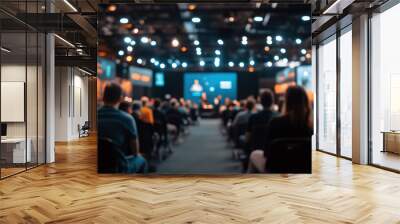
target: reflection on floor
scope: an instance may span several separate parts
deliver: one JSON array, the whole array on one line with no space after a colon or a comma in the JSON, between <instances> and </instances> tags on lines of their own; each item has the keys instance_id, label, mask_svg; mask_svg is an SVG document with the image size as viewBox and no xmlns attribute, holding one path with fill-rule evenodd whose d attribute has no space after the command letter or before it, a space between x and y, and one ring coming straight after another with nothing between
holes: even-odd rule
<instances>
[{"instance_id":1,"label":"reflection on floor","mask_svg":"<svg viewBox=\"0 0 400 224\"><path fill-rule=\"evenodd\" d=\"M6 167L2 167L0 171L1 175L1 178L4 178L18 173L37 166L37 164L31 163L27 163L29 164L24 165L26 164L10 165L6 165Z\"/></svg>"},{"instance_id":2,"label":"reflection on floor","mask_svg":"<svg viewBox=\"0 0 400 224\"><path fill-rule=\"evenodd\" d=\"M38 167L21 174L0 181L0 223L157 223L314 223L399 223L400 217L400 191L400 175L369 166L356 165L347 160L337 158L323 153L313 152L313 175L296 175L282 176L278 175L190 176L152 176L148 177L120 175L97 175L96 170L96 138L91 137L67 144L56 144L56 163Z\"/></svg>"},{"instance_id":3,"label":"reflection on floor","mask_svg":"<svg viewBox=\"0 0 400 224\"><path fill-rule=\"evenodd\" d=\"M25 170L25 166L24 168L1 168L1 177L3 178L17 173Z\"/></svg>"},{"instance_id":4,"label":"reflection on floor","mask_svg":"<svg viewBox=\"0 0 400 224\"><path fill-rule=\"evenodd\" d=\"M226 140L221 134L219 130L219 119L206 119L200 121L200 126L195 126L190 128L190 134L185 138L183 143L174 147L174 153L158 166L157 173L168 174L224 174L228 173L233 174L237 174L241 173L241 164L238 160L234 160L232 154L232 148L227 146Z\"/></svg>"},{"instance_id":5,"label":"reflection on floor","mask_svg":"<svg viewBox=\"0 0 400 224\"><path fill-rule=\"evenodd\" d=\"M386 167L397 170L400 170L400 155L398 154L393 153L389 152L385 152L375 151L373 155L373 163L378 165Z\"/></svg>"}]
</instances>

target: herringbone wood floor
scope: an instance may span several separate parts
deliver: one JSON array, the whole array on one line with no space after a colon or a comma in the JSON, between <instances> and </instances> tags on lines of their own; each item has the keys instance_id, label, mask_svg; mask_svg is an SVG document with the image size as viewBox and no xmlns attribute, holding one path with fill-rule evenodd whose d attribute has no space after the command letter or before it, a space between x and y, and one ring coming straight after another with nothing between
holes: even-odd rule
<instances>
[{"instance_id":1,"label":"herringbone wood floor","mask_svg":"<svg viewBox=\"0 0 400 224\"><path fill-rule=\"evenodd\" d=\"M96 170L96 146L94 138L87 138L81 141L57 145L57 163L40 167L22 174L0 181L0 223L172 223L315 223L400 223L400 175L367 166L353 165L348 161L317 152L313 154L313 175L291 175L287 177L278 175L217 177L213 176L198 176L176 177L169 176L155 177L136 177L120 175L97 175Z\"/></svg>"}]
</instances>

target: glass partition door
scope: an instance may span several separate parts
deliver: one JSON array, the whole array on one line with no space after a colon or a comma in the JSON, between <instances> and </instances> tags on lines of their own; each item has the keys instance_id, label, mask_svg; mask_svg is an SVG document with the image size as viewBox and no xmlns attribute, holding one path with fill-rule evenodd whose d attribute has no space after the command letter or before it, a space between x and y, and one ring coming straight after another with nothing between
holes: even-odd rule
<instances>
[{"instance_id":1,"label":"glass partition door","mask_svg":"<svg viewBox=\"0 0 400 224\"><path fill-rule=\"evenodd\" d=\"M4 178L39 165L45 163L45 68L45 35L34 28L7 14L0 12L0 90L1 94L0 101L1 144L0 145L0 178ZM41 5L39 1L31 2L21 1L15 2L9 2L6 6L14 9L18 12L17 16L22 17L27 13L23 12L38 13Z\"/></svg>"},{"instance_id":2,"label":"glass partition door","mask_svg":"<svg viewBox=\"0 0 400 224\"><path fill-rule=\"evenodd\" d=\"M340 155L348 158L352 158L352 38L351 25L348 30L344 31L340 37L340 108Z\"/></svg>"},{"instance_id":3,"label":"glass partition door","mask_svg":"<svg viewBox=\"0 0 400 224\"><path fill-rule=\"evenodd\" d=\"M400 51L400 32L397 28L400 20L400 3L381 13L374 15L371 19L371 76L371 81L370 85L371 89L370 134L372 143L371 156L372 164L396 170L400 170L400 102L399 98L400 94L400 76L399 59L398 55Z\"/></svg>"},{"instance_id":4,"label":"glass partition door","mask_svg":"<svg viewBox=\"0 0 400 224\"><path fill-rule=\"evenodd\" d=\"M324 151L335 154L337 149L337 125L336 121L337 115L336 111L337 91L336 84L337 80L336 63L336 37L334 36L325 43L320 44L318 50L318 57L317 61L318 65L318 118L318 149Z\"/></svg>"}]
</instances>

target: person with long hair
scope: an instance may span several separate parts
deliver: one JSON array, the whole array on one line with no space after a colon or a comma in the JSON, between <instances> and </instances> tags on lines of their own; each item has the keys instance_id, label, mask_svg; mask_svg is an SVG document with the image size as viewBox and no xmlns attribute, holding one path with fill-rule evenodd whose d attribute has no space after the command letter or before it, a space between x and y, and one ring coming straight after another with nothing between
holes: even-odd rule
<instances>
[{"instance_id":1,"label":"person with long hair","mask_svg":"<svg viewBox=\"0 0 400 224\"><path fill-rule=\"evenodd\" d=\"M269 155L272 149L270 147L271 142L277 139L288 138L311 138L313 132L312 115L309 100L305 91L302 87L296 86L292 87L289 87L286 93L284 107L282 115L271 120L266 131L266 141L263 149L256 150L251 153L248 169L248 172L257 172L262 173L266 172L266 165L268 162Z\"/></svg>"}]
</instances>

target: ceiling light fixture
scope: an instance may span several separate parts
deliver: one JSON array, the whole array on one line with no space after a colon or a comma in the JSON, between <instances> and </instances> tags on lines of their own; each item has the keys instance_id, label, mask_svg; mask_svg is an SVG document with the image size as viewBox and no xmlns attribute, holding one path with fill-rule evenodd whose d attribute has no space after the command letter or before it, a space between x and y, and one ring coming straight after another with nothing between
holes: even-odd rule
<instances>
[{"instance_id":1,"label":"ceiling light fixture","mask_svg":"<svg viewBox=\"0 0 400 224\"><path fill-rule=\"evenodd\" d=\"M311 17L306 15L301 17L302 21L308 21L312 18ZM340 1L336 1L335 3L338 2ZM333 6L336 4L331 5ZM328 10L330 8L329 6Z\"/></svg>"},{"instance_id":2,"label":"ceiling light fixture","mask_svg":"<svg viewBox=\"0 0 400 224\"><path fill-rule=\"evenodd\" d=\"M198 17L193 17L192 20L193 23L200 23L201 21L202 20Z\"/></svg>"},{"instance_id":3,"label":"ceiling light fixture","mask_svg":"<svg viewBox=\"0 0 400 224\"><path fill-rule=\"evenodd\" d=\"M63 42L71 47L75 48L75 45L65 39L60 36L56 34L53 35Z\"/></svg>"},{"instance_id":4,"label":"ceiling light fixture","mask_svg":"<svg viewBox=\"0 0 400 224\"><path fill-rule=\"evenodd\" d=\"M3 51L7 53L10 53L12 51L4 47L1 47L1 49L0 47L1 51Z\"/></svg>"},{"instance_id":5,"label":"ceiling light fixture","mask_svg":"<svg viewBox=\"0 0 400 224\"><path fill-rule=\"evenodd\" d=\"M178 39L174 38L171 42L172 46L174 47L178 47L180 43L179 43Z\"/></svg>"},{"instance_id":6,"label":"ceiling light fixture","mask_svg":"<svg viewBox=\"0 0 400 224\"><path fill-rule=\"evenodd\" d=\"M83 69L78 67L78 71L79 70L84 73L90 76L94 75L93 74Z\"/></svg>"},{"instance_id":7,"label":"ceiling light fixture","mask_svg":"<svg viewBox=\"0 0 400 224\"><path fill-rule=\"evenodd\" d=\"M259 16L257 16L253 18L254 20L254 21L258 22L262 22L263 21L263 17Z\"/></svg>"},{"instance_id":8,"label":"ceiling light fixture","mask_svg":"<svg viewBox=\"0 0 400 224\"><path fill-rule=\"evenodd\" d=\"M120 19L120 23L123 24L127 24L129 22L128 18L123 17L123 18Z\"/></svg>"},{"instance_id":9,"label":"ceiling light fixture","mask_svg":"<svg viewBox=\"0 0 400 224\"><path fill-rule=\"evenodd\" d=\"M129 44L130 42L131 44L132 39L129 37L125 37L124 40L124 42Z\"/></svg>"},{"instance_id":10,"label":"ceiling light fixture","mask_svg":"<svg viewBox=\"0 0 400 224\"><path fill-rule=\"evenodd\" d=\"M129 54L126 58L127 63L128 62L131 62L133 59L134 58L130 55Z\"/></svg>"},{"instance_id":11,"label":"ceiling light fixture","mask_svg":"<svg viewBox=\"0 0 400 224\"><path fill-rule=\"evenodd\" d=\"M67 0L63 0L65 4L67 4L74 12L78 12L78 10Z\"/></svg>"},{"instance_id":12,"label":"ceiling light fixture","mask_svg":"<svg viewBox=\"0 0 400 224\"><path fill-rule=\"evenodd\" d=\"M141 40L142 43L148 43L149 42L149 38L147 37L142 37Z\"/></svg>"}]
</instances>

